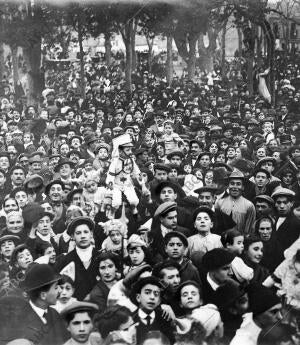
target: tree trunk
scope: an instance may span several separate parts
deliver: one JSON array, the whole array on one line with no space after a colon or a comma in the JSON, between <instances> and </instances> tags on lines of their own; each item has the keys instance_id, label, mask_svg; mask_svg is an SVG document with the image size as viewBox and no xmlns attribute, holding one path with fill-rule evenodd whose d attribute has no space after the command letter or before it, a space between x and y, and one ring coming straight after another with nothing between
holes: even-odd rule
<instances>
[{"instance_id":1,"label":"tree trunk","mask_svg":"<svg viewBox=\"0 0 300 345\"><path fill-rule=\"evenodd\" d=\"M168 85L170 85L172 83L173 75L173 57L172 44L173 38L171 34L168 34L167 37L167 52L166 71L166 76Z\"/></svg>"},{"instance_id":2,"label":"tree trunk","mask_svg":"<svg viewBox=\"0 0 300 345\"><path fill-rule=\"evenodd\" d=\"M41 37L39 37L39 41L36 37L36 42L30 47L23 49L23 53L27 68L27 82L28 86L27 101L27 105L37 105L41 96L41 92L44 88L44 81L43 74L40 67L41 65Z\"/></svg>"},{"instance_id":3,"label":"tree trunk","mask_svg":"<svg viewBox=\"0 0 300 345\"><path fill-rule=\"evenodd\" d=\"M4 51L4 44L2 43L0 43L0 80L2 80L5 73L5 68Z\"/></svg>"},{"instance_id":4,"label":"tree trunk","mask_svg":"<svg viewBox=\"0 0 300 345\"><path fill-rule=\"evenodd\" d=\"M154 39L152 39L148 37L146 37L146 39L148 47L148 70L150 74L152 69L152 65L153 49Z\"/></svg>"},{"instance_id":5,"label":"tree trunk","mask_svg":"<svg viewBox=\"0 0 300 345\"><path fill-rule=\"evenodd\" d=\"M225 77L226 71L226 35L227 27L227 23L226 21L223 25L222 31L221 44L221 74L224 78Z\"/></svg>"},{"instance_id":6,"label":"tree trunk","mask_svg":"<svg viewBox=\"0 0 300 345\"><path fill-rule=\"evenodd\" d=\"M241 57L242 57L243 45L243 36L241 28L238 27L237 29L238 37L238 56Z\"/></svg>"},{"instance_id":7,"label":"tree trunk","mask_svg":"<svg viewBox=\"0 0 300 345\"><path fill-rule=\"evenodd\" d=\"M11 47L12 61L13 75L14 87L15 91L17 89L17 85L19 81L19 77L18 60L18 48L17 46L13 46Z\"/></svg>"},{"instance_id":8,"label":"tree trunk","mask_svg":"<svg viewBox=\"0 0 300 345\"><path fill-rule=\"evenodd\" d=\"M137 27L137 20L133 20L131 32L131 40L132 58L132 68L131 66L132 71L135 71L137 67L137 58L135 48L135 39Z\"/></svg>"},{"instance_id":9,"label":"tree trunk","mask_svg":"<svg viewBox=\"0 0 300 345\"><path fill-rule=\"evenodd\" d=\"M186 60L187 64L188 78L193 80L193 79L195 75L196 54L196 46L198 37L194 33L189 39L189 52L187 62Z\"/></svg>"},{"instance_id":10,"label":"tree trunk","mask_svg":"<svg viewBox=\"0 0 300 345\"><path fill-rule=\"evenodd\" d=\"M80 84L81 98L84 99L85 99L85 82L84 63L84 59L83 40L83 29L82 16L79 12L78 21L78 40L80 52L79 51L80 59Z\"/></svg>"},{"instance_id":11,"label":"tree trunk","mask_svg":"<svg viewBox=\"0 0 300 345\"><path fill-rule=\"evenodd\" d=\"M133 20L135 19L130 19L124 26L120 31L121 34L125 45L126 54L125 71L125 89L131 94L132 89L131 84L132 86L132 50L133 52L132 45L132 39L133 35L132 32L134 27L133 26Z\"/></svg>"},{"instance_id":12,"label":"tree trunk","mask_svg":"<svg viewBox=\"0 0 300 345\"><path fill-rule=\"evenodd\" d=\"M204 41L203 40L204 36L202 33L199 35L198 42L198 49L200 64L200 68L202 71L211 72L213 71L213 57L211 52L210 47L206 48L204 45ZM211 44L212 44L211 40L210 43Z\"/></svg>"},{"instance_id":13,"label":"tree trunk","mask_svg":"<svg viewBox=\"0 0 300 345\"><path fill-rule=\"evenodd\" d=\"M108 31L104 36L105 36L105 55L106 65L109 67L111 64L111 50L112 46L111 41L111 35Z\"/></svg>"},{"instance_id":14,"label":"tree trunk","mask_svg":"<svg viewBox=\"0 0 300 345\"><path fill-rule=\"evenodd\" d=\"M251 53L246 59L247 63L247 78L248 90L251 97L253 94L253 67L254 57Z\"/></svg>"}]
</instances>

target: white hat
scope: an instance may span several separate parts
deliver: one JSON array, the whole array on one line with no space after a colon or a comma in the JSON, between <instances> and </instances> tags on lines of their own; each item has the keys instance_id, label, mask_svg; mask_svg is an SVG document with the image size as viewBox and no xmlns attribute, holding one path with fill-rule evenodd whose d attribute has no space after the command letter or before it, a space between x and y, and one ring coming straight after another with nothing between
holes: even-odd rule
<instances>
[{"instance_id":1,"label":"white hat","mask_svg":"<svg viewBox=\"0 0 300 345\"><path fill-rule=\"evenodd\" d=\"M195 309L194 309L192 313L192 318L197 321L198 321L202 324L206 331L206 337L210 336L212 332L216 329L216 327L220 324L221 320L220 314L217 307L213 304L208 304Z\"/></svg>"}]
</instances>

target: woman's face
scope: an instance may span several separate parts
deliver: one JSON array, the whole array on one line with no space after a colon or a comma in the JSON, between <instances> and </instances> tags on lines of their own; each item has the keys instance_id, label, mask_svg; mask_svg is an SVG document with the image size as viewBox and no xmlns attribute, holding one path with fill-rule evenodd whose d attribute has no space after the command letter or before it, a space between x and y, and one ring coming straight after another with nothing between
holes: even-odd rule
<instances>
[{"instance_id":1,"label":"woman's face","mask_svg":"<svg viewBox=\"0 0 300 345\"><path fill-rule=\"evenodd\" d=\"M116 275L117 271L116 267L113 261L109 259L108 259L101 261L99 265L99 271L100 277L103 282L108 283L112 282L116 279Z\"/></svg>"},{"instance_id":2,"label":"woman's face","mask_svg":"<svg viewBox=\"0 0 300 345\"><path fill-rule=\"evenodd\" d=\"M164 147L160 145L158 145L156 149L157 155L160 157L164 156L165 152Z\"/></svg>"},{"instance_id":3,"label":"woman's face","mask_svg":"<svg viewBox=\"0 0 300 345\"><path fill-rule=\"evenodd\" d=\"M18 206L16 200L12 199L9 199L5 201L4 208L5 213L7 214L13 211L18 211Z\"/></svg>"},{"instance_id":4,"label":"woman's face","mask_svg":"<svg viewBox=\"0 0 300 345\"><path fill-rule=\"evenodd\" d=\"M244 149L248 148L248 146L246 142L247 141L242 140L239 145L240 148L246 148Z\"/></svg>"},{"instance_id":5,"label":"woman's face","mask_svg":"<svg viewBox=\"0 0 300 345\"><path fill-rule=\"evenodd\" d=\"M272 231L272 225L270 221L271 220L265 219L267 220L262 220L259 225L258 229L258 233L262 241L269 241L271 237Z\"/></svg>"},{"instance_id":6,"label":"woman's face","mask_svg":"<svg viewBox=\"0 0 300 345\"><path fill-rule=\"evenodd\" d=\"M251 244L246 252L246 254L250 261L258 264L262 260L263 254L263 242L261 241L259 242L255 242Z\"/></svg>"},{"instance_id":7,"label":"woman's face","mask_svg":"<svg viewBox=\"0 0 300 345\"><path fill-rule=\"evenodd\" d=\"M0 157L0 168L6 171L10 166L9 158L7 157Z\"/></svg>"},{"instance_id":8,"label":"woman's face","mask_svg":"<svg viewBox=\"0 0 300 345\"><path fill-rule=\"evenodd\" d=\"M17 214L11 214L11 215L7 217L6 225L7 227L7 231L10 233L14 234L18 234L22 231L24 226L24 222L22 216Z\"/></svg>"},{"instance_id":9,"label":"woman's face","mask_svg":"<svg viewBox=\"0 0 300 345\"><path fill-rule=\"evenodd\" d=\"M224 153L220 153L216 158L216 162L220 162L225 163L225 154Z\"/></svg>"},{"instance_id":10,"label":"woman's face","mask_svg":"<svg viewBox=\"0 0 300 345\"><path fill-rule=\"evenodd\" d=\"M64 157L66 157L69 151L69 146L67 144L63 144L60 148L60 154Z\"/></svg>"},{"instance_id":11,"label":"woman's face","mask_svg":"<svg viewBox=\"0 0 300 345\"><path fill-rule=\"evenodd\" d=\"M269 147L271 148L278 147L278 144L276 140L274 139L272 140L270 140L269 143Z\"/></svg>"},{"instance_id":12,"label":"woman's face","mask_svg":"<svg viewBox=\"0 0 300 345\"><path fill-rule=\"evenodd\" d=\"M140 247L133 247L128 250L128 252L132 266L137 266L144 262L145 256L143 249Z\"/></svg>"}]
</instances>

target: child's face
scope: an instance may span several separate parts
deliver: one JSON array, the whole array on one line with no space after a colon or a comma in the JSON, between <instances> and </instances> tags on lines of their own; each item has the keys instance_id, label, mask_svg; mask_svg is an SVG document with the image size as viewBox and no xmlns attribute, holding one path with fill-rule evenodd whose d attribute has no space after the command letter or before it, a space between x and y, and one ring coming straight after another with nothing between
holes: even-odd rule
<instances>
[{"instance_id":1,"label":"child's face","mask_svg":"<svg viewBox=\"0 0 300 345\"><path fill-rule=\"evenodd\" d=\"M28 249L24 249L23 251L18 253L17 256L17 266L22 269L24 270L33 262L33 258L29 250Z\"/></svg>"},{"instance_id":2,"label":"child's face","mask_svg":"<svg viewBox=\"0 0 300 345\"><path fill-rule=\"evenodd\" d=\"M181 302L181 306L186 309L193 309L198 307L202 305L202 303L200 295L199 290L196 286L192 285L186 285L181 289L180 296Z\"/></svg>"},{"instance_id":3,"label":"child's face","mask_svg":"<svg viewBox=\"0 0 300 345\"><path fill-rule=\"evenodd\" d=\"M10 258L13 251L15 247L14 241L8 240L1 243L1 254L6 258Z\"/></svg>"},{"instance_id":4,"label":"child's face","mask_svg":"<svg viewBox=\"0 0 300 345\"><path fill-rule=\"evenodd\" d=\"M185 173L190 174L191 174L192 170L192 169L191 165L188 164L183 166L185 167L183 168L185 172Z\"/></svg>"},{"instance_id":5,"label":"child's face","mask_svg":"<svg viewBox=\"0 0 300 345\"><path fill-rule=\"evenodd\" d=\"M51 229L51 220L49 216L44 216L44 217L40 219L38 223L37 230L41 235L46 236L50 233Z\"/></svg>"},{"instance_id":6,"label":"child's face","mask_svg":"<svg viewBox=\"0 0 300 345\"><path fill-rule=\"evenodd\" d=\"M95 193L97 189L97 183L94 181L89 181L88 183L87 181L85 188L86 186L87 191L90 193Z\"/></svg>"},{"instance_id":7,"label":"child's face","mask_svg":"<svg viewBox=\"0 0 300 345\"><path fill-rule=\"evenodd\" d=\"M49 257L49 262L50 264L54 264L56 261L56 253L53 247L51 246L52 247L48 247L45 251L44 255L48 255Z\"/></svg>"},{"instance_id":8,"label":"child's face","mask_svg":"<svg viewBox=\"0 0 300 345\"><path fill-rule=\"evenodd\" d=\"M112 241L115 245L119 245L121 243L122 237L119 231L115 230L112 231L111 230L109 235Z\"/></svg>"},{"instance_id":9,"label":"child's face","mask_svg":"<svg viewBox=\"0 0 300 345\"><path fill-rule=\"evenodd\" d=\"M74 289L72 285L69 283L67 282L61 285L60 286L61 291L60 292L59 301L62 303L67 303L73 295L74 291Z\"/></svg>"},{"instance_id":10,"label":"child's face","mask_svg":"<svg viewBox=\"0 0 300 345\"><path fill-rule=\"evenodd\" d=\"M227 244L227 249L228 249L232 252L236 254L241 255L243 251L244 247L244 236L238 236L233 238L233 245Z\"/></svg>"},{"instance_id":11,"label":"child's face","mask_svg":"<svg viewBox=\"0 0 300 345\"><path fill-rule=\"evenodd\" d=\"M172 134L173 130L172 126L167 124L168 125L165 125L164 129L165 133L169 135Z\"/></svg>"},{"instance_id":12,"label":"child's face","mask_svg":"<svg viewBox=\"0 0 300 345\"><path fill-rule=\"evenodd\" d=\"M172 237L174 238L171 238L165 247L166 255L167 253L168 257L174 260L178 260L183 258L184 254L185 254L186 248L180 238L176 237Z\"/></svg>"},{"instance_id":13,"label":"child's face","mask_svg":"<svg viewBox=\"0 0 300 345\"><path fill-rule=\"evenodd\" d=\"M144 260L145 256L143 249L140 247L129 248L128 252L130 259L131 263L133 266L137 266L141 264Z\"/></svg>"}]
</instances>

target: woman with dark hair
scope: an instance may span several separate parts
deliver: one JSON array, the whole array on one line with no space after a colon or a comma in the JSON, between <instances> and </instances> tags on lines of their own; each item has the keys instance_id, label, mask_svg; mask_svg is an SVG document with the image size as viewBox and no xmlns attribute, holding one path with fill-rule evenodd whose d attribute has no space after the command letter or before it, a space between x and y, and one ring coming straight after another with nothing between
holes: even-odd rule
<instances>
[{"instance_id":1,"label":"woman with dark hair","mask_svg":"<svg viewBox=\"0 0 300 345\"><path fill-rule=\"evenodd\" d=\"M260 264L262 260L263 256L263 251L264 245L262 240L258 236L250 235L244 239L244 250L242 258L246 265L252 268L254 272L254 275L250 283L256 283L260 284L267 278L269 274L269 270Z\"/></svg>"},{"instance_id":2,"label":"woman with dark hair","mask_svg":"<svg viewBox=\"0 0 300 345\"><path fill-rule=\"evenodd\" d=\"M165 150L165 146L164 142L160 141L150 150L155 154L156 158L156 162L159 163L166 163L167 161Z\"/></svg>"},{"instance_id":3,"label":"woman with dark hair","mask_svg":"<svg viewBox=\"0 0 300 345\"><path fill-rule=\"evenodd\" d=\"M216 154L218 153L219 149L219 147L217 143L213 141L212 143L211 141L211 143L207 145L207 147L206 151L210 152L212 158L212 162L216 161L215 160Z\"/></svg>"},{"instance_id":4,"label":"woman with dark hair","mask_svg":"<svg viewBox=\"0 0 300 345\"><path fill-rule=\"evenodd\" d=\"M107 305L107 300L109 292L112 286L119 280L118 273L120 270L120 260L118 256L111 252L104 252L99 255L98 259L99 263L99 273L100 279L90 293L88 300L98 305L100 312L104 311Z\"/></svg>"}]
</instances>

